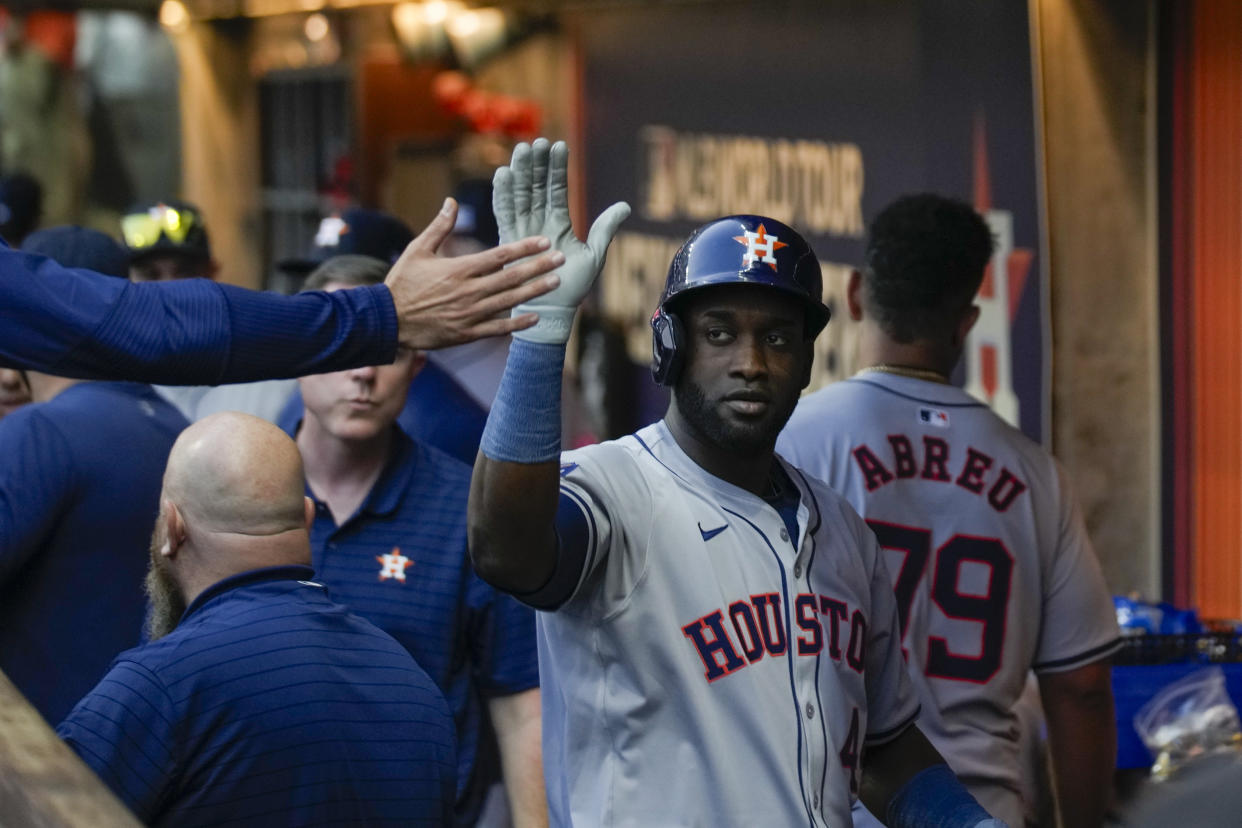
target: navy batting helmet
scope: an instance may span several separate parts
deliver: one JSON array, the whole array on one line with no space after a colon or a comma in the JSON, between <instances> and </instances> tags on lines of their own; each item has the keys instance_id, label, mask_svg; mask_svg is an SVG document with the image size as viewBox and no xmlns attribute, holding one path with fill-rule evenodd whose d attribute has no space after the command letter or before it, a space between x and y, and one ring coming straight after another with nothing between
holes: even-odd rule
<instances>
[{"instance_id":1,"label":"navy batting helmet","mask_svg":"<svg viewBox=\"0 0 1242 828\"><path fill-rule=\"evenodd\" d=\"M675 309L686 294L707 287L729 284L751 284L769 287L786 293L802 302L806 310L806 336L813 340L828 322L830 311L822 302L822 278L819 263L807 242L792 228L774 219L752 215L735 215L715 220L695 230L674 256L659 305L651 320L653 335L653 375L657 383L671 386L679 375L684 349L684 333Z\"/></svg>"}]
</instances>

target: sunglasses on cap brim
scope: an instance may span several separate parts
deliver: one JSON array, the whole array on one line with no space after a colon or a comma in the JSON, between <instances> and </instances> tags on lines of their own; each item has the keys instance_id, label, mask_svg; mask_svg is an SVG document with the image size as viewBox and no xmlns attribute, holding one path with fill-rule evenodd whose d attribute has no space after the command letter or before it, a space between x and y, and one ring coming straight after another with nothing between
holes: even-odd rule
<instances>
[{"instance_id":1,"label":"sunglasses on cap brim","mask_svg":"<svg viewBox=\"0 0 1242 828\"><path fill-rule=\"evenodd\" d=\"M165 205L158 205L146 211L124 216L121 221L122 231L126 245L133 250L141 250L156 245L162 236L172 243L179 245L184 243L192 230L202 225L201 217L192 209L179 209Z\"/></svg>"}]
</instances>

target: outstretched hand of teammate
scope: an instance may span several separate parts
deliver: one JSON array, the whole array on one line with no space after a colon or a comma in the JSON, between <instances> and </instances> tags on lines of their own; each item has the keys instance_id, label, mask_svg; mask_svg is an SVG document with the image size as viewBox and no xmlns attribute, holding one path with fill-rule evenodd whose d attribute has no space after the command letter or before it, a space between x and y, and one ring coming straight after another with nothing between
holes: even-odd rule
<instances>
[{"instance_id":1,"label":"outstretched hand of teammate","mask_svg":"<svg viewBox=\"0 0 1242 828\"><path fill-rule=\"evenodd\" d=\"M585 244L576 236L570 222L568 196L568 147L563 141L552 144L542 137L531 144L519 143L514 150L509 166L499 167L494 177L493 206L502 243L532 235L542 235L550 239L553 249L565 255L565 263L559 270L561 286L514 309L514 315L535 312L540 319L534 326L514 333L515 337L535 342L559 344L568 341L575 312L603 268L608 247L620 224L630 213L630 206L624 202L615 203L604 211L591 226Z\"/></svg>"},{"instance_id":2,"label":"outstretched hand of teammate","mask_svg":"<svg viewBox=\"0 0 1242 828\"><path fill-rule=\"evenodd\" d=\"M537 324L534 313L517 313L509 318L495 318L498 314L560 285L557 275L544 275L561 264L564 256L548 249L548 238L513 236L497 247L465 256L449 258L438 256L438 249L453 230L458 205L448 198L439 214L408 246L387 274L385 284L391 292L398 319L400 344L415 349L441 348L511 332Z\"/></svg>"}]
</instances>

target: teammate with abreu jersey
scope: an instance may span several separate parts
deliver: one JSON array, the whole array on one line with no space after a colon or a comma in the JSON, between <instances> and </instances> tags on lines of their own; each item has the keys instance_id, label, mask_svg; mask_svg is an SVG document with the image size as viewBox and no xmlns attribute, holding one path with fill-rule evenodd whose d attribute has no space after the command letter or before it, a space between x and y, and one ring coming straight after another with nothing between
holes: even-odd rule
<instances>
[{"instance_id":1,"label":"teammate with abreu jersey","mask_svg":"<svg viewBox=\"0 0 1242 828\"><path fill-rule=\"evenodd\" d=\"M828 482L866 518L883 549L896 596L908 666L923 707L918 724L982 804L1014 825L1021 823L1018 729L1012 707L1022 692L1029 670L1036 671L1047 721L1063 826L1100 826L1107 808L1116 743L1108 659L1121 644L1112 604L1063 469L1048 453L948 380L980 311L973 303L994 248L988 226L968 205L930 194L903 197L881 212L871 227L863 272L852 275L846 296L851 317L862 322L859 356L866 368L852 378L808 395L800 402L778 444L781 453L806 472Z\"/></svg>"},{"instance_id":2,"label":"teammate with abreu jersey","mask_svg":"<svg viewBox=\"0 0 1242 828\"><path fill-rule=\"evenodd\" d=\"M537 608L544 719L544 757L551 823L558 826L845 825L865 767L870 803L893 826L996 826L913 724L919 710L901 656L896 605L874 536L843 499L774 457L774 442L809 379L813 340L827 321L818 262L804 240L782 223L757 216L731 216L696 229L674 259L654 323L657 380L674 388L666 419L625 438L561 455L560 385L565 348L574 312L600 271L608 244L629 207L615 204L595 222L584 245L570 228L566 187L567 149L541 141L516 148L511 165L496 173L496 212L503 239L539 228L566 257L561 288L539 301L539 324L515 338L476 462L469 511L471 556L480 576Z\"/></svg>"}]
</instances>

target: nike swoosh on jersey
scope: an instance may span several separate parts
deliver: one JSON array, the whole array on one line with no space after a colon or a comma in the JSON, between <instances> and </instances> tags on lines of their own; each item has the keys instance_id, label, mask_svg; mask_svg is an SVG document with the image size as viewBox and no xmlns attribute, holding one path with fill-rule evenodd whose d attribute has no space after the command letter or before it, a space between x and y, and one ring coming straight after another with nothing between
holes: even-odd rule
<instances>
[{"instance_id":1,"label":"nike swoosh on jersey","mask_svg":"<svg viewBox=\"0 0 1242 828\"><path fill-rule=\"evenodd\" d=\"M708 530L704 530L700 522L698 525L702 538L705 542L710 540L730 527L728 523L716 528Z\"/></svg>"}]
</instances>

